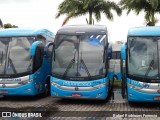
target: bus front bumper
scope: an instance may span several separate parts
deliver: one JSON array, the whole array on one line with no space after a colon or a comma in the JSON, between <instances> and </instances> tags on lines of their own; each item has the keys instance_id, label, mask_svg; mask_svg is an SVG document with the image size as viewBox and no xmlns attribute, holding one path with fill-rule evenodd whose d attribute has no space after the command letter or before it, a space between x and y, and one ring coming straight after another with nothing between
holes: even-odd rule
<instances>
[{"instance_id":1,"label":"bus front bumper","mask_svg":"<svg viewBox=\"0 0 160 120\"><path fill-rule=\"evenodd\" d=\"M2 86L0 89L0 96L31 96L35 95L39 93L41 89L41 84L38 83L38 84L33 81L31 82L30 82L24 85L18 85L20 86L16 85L18 86L14 85L16 86L6 87L4 85L4 89Z\"/></svg>"},{"instance_id":2,"label":"bus front bumper","mask_svg":"<svg viewBox=\"0 0 160 120\"><path fill-rule=\"evenodd\" d=\"M128 87L127 91L128 89L128 101L135 102L160 102L160 94L147 93L136 90L129 87Z\"/></svg>"},{"instance_id":3,"label":"bus front bumper","mask_svg":"<svg viewBox=\"0 0 160 120\"><path fill-rule=\"evenodd\" d=\"M91 87L93 86L85 87L69 86L61 86L57 84L51 80L51 96L55 97L64 98L68 98L83 99L101 99L103 100L107 98L109 91L108 93L108 88L106 84L107 83L99 85L99 87Z\"/></svg>"}]
</instances>

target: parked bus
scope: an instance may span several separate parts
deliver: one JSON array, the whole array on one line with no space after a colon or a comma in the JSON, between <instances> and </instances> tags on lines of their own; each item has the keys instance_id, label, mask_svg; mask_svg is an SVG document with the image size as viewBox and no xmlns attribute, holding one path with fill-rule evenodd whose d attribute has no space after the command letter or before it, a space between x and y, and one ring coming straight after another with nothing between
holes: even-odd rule
<instances>
[{"instance_id":1,"label":"parked bus","mask_svg":"<svg viewBox=\"0 0 160 120\"><path fill-rule=\"evenodd\" d=\"M112 44L112 60L111 58L109 65L110 63L110 68L113 68L114 75L113 78L115 80L121 80L122 75L121 77L120 63L120 53L122 44L118 43L114 43L116 44Z\"/></svg>"},{"instance_id":2,"label":"parked bus","mask_svg":"<svg viewBox=\"0 0 160 120\"><path fill-rule=\"evenodd\" d=\"M122 83L122 95L123 97L127 96L128 101L131 102L136 102L140 101L153 102L160 101L160 73L159 75L160 67L160 62L159 58L160 54L160 27L140 27L136 28L133 28L129 30L128 34L127 43L122 45L121 54L121 68L123 76ZM123 61L123 60L125 60L126 68Z\"/></svg>"},{"instance_id":3,"label":"parked bus","mask_svg":"<svg viewBox=\"0 0 160 120\"><path fill-rule=\"evenodd\" d=\"M18 95L16 96L22 95L27 96L32 95L36 95L42 93L42 95L47 95L50 87L49 82L50 84L48 75L50 74L50 67L51 57L48 55L51 55L51 51L48 50L52 48L48 48L53 44L54 36L55 35L51 32L45 29L36 30L34 29L27 29L13 28L11 29L4 29L0 30L0 95L3 96L13 96ZM43 51L46 50L46 47L48 51Z\"/></svg>"},{"instance_id":4,"label":"parked bus","mask_svg":"<svg viewBox=\"0 0 160 120\"><path fill-rule=\"evenodd\" d=\"M108 36L107 29L105 26L95 25L82 25L80 26L67 26L63 27L57 32L54 43L55 43L53 51L52 67L51 70L52 71L51 76L51 96L55 97L70 98L96 99L106 99L106 98L111 90L113 84L113 80L108 75L108 62L110 58L110 52L108 49Z\"/></svg>"}]
</instances>

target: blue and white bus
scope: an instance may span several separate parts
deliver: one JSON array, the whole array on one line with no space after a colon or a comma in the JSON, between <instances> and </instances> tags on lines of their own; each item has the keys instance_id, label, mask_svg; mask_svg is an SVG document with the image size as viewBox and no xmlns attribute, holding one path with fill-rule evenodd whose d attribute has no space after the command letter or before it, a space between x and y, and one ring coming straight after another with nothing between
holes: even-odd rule
<instances>
[{"instance_id":1,"label":"blue and white bus","mask_svg":"<svg viewBox=\"0 0 160 120\"><path fill-rule=\"evenodd\" d=\"M107 29L105 26L97 25L79 25L75 26L70 25L72 26L66 26L61 28L57 33L55 38L54 45L52 63L51 72L52 70L51 77L51 96L56 97L67 98L71 98L94 99L106 99L106 98L111 90L113 83L113 76L109 78L108 73L108 62L110 58L111 54L110 55L111 51L108 50L108 36ZM109 54L110 56L107 55Z\"/></svg>"},{"instance_id":2,"label":"blue and white bus","mask_svg":"<svg viewBox=\"0 0 160 120\"><path fill-rule=\"evenodd\" d=\"M121 68L123 77L122 82L122 93L123 97L127 96L128 101L131 102L145 101L148 102L160 102L160 51L160 27L140 27L136 28L133 28L129 30L128 34L127 43L122 45L121 54ZM126 68L123 61L125 60Z\"/></svg>"},{"instance_id":3,"label":"blue and white bus","mask_svg":"<svg viewBox=\"0 0 160 120\"><path fill-rule=\"evenodd\" d=\"M45 29L35 30L37 29L27 29L13 28L11 29L4 29L0 30L0 95L2 96L6 96L25 95L23 96L36 95L41 93L44 94L48 94L50 90L48 89L50 88L49 81L50 68L51 56L54 38L54 34L51 32Z\"/></svg>"}]
</instances>

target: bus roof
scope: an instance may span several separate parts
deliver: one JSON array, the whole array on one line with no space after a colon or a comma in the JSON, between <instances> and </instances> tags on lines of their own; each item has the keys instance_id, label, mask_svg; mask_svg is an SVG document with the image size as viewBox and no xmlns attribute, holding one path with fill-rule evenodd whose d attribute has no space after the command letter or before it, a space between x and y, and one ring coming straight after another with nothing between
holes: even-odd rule
<instances>
[{"instance_id":1,"label":"bus roof","mask_svg":"<svg viewBox=\"0 0 160 120\"><path fill-rule=\"evenodd\" d=\"M128 31L128 36L160 36L160 27L158 26L154 27L156 26L152 27L139 27L133 28Z\"/></svg>"},{"instance_id":2,"label":"bus roof","mask_svg":"<svg viewBox=\"0 0 160 120\"><path fill-rule=\"evenodd\" d=\"M58 34L75 34L73 35L78 34L83 34L81 35L86 34L107 34L107 27L103 25L68 25L70 26L65 26L59 29L57 33Z\"/></svg>"},{"instance_id":3,"label":"bus roof","mask_svg":"<svg viewBox=\"0 0 160 120\"><path fill-rule=\"evenodd\" d=\"M46 34L46 35L54 37L54 34L48 30L46 29L31 29L17 28L11 28L7 29L1 29L0 32L0 37L5 37L9 36L7 37L12 36L34 36L42 34Z\"/></svg>"}]
</instances>

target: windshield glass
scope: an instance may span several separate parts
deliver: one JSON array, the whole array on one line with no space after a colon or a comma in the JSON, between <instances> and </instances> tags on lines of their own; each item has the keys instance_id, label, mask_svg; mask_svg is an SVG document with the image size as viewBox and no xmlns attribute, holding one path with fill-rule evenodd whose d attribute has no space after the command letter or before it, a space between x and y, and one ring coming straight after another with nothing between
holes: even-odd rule
<instances>
[{"instance_id":1,"label":"windshield glass","mask_svg":"<svg viewBox=\"0 0 160 120\"><path fill-rule=\"evenodd\" d=\"M158 74L158 47L158 40L160 40L160 37L129 37L128 40L128 74L130 75L144 78L157 79L159 75Z\"/></svg>"},{"instance_id":2,"label":"windshield glass","mask_svg":"<svg viewBox=\"0 0 160 120\"><path fill-rule=\"evenodd\" d=\"M57 35L55 39L55 52L53 52L55 57L55 62L53 59L52 66L52 73L55 74L60 75L64 77L92 77L96 76L103 75L106 73L105 64L104 59L103 61L104 55L104 49L107 42L106 41L106 35L77 35L79 36L71 35Z\"/></svg>"},{"instance_id":3,"label":"windshield glass","mask_svg":"<svg viewBox=\"0 0 160 120\"><path fill-rule=\"evenodd\" d=\"M29 56L31 44L34 42L35 38L33 37L1 37L0 40L0 74L1 76L6 75L16 75L20 73L30 72L32 69L30 55Z\"/></svg>"}]
</instances>

